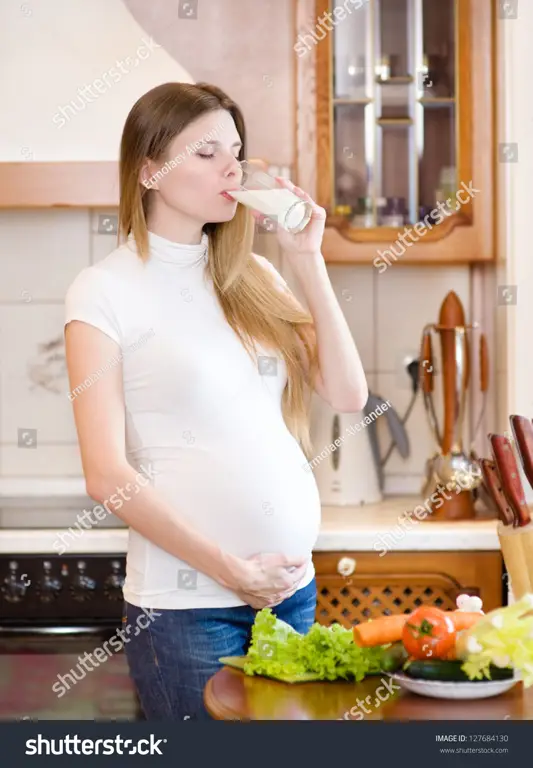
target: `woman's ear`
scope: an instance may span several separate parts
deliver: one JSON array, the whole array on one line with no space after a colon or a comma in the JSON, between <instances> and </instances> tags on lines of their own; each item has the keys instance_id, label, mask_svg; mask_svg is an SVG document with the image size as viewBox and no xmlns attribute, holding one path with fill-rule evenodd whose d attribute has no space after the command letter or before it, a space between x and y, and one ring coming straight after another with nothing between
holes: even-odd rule
<instances>
[{"instance_id":1,"label":"woman's ear","mask_svg":"<svg viewBox=\"0 0 533 768\"><path fill-rule=\"evenodd\" d=\"M139 180L142 185L147 189L159 189L157 181L151 171L151 163L147 160L143 166L140 173Z\"/></svg>"}]
</instances>

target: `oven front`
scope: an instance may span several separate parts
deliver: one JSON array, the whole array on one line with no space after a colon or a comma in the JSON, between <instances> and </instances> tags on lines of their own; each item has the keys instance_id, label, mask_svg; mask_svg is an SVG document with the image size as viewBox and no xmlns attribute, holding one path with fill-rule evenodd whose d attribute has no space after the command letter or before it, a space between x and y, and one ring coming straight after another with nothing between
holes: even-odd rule
<instances>
[{"instance_id":1,"label":"oven front","mask_svg":"<svg viewBox=\"0 0 533 768\"><path fill-rule=\"evenodd\" d=\"M122 629L123 587L125 564L125 555L21 555L0 555L0 720L140 720L142 716L117 630Z\"/></svg>"}]
</instances>

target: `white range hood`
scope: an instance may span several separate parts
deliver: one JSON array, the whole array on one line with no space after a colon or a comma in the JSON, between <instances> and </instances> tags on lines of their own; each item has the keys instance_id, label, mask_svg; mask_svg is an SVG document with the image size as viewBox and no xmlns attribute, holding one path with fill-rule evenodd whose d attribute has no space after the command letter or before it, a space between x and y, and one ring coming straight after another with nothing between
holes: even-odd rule
<instances>
[{"instance_id":1,"label":"white range hood","mask_svg":"<svg viewBox=\"0 0 533 768\"><path fill-rule=\"evenodd\" d=\"M0 162L56 162L117 161L120 138L127 113L141 95L157 85L172 81L193 83L194 79L139 25L121 0L0 0L0 102L4 105L0 135Z\"/></svg>"}]
</instances>

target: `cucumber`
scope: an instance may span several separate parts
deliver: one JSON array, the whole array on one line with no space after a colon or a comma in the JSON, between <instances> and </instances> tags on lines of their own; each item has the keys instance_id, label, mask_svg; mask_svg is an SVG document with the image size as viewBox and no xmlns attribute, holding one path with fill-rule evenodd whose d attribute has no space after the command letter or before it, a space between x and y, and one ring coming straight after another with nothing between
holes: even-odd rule
<instances>
[{"instance_id":1,"label":"cucumber","mask_svg":"<svg viewBox=\"0 0 533 768\"><path fill-rule=\"evenodd\" d=\"M455 682L486 682L489 678L484 678L480 680L470 680L461 667L464 661L422 660L415 660L406 665L404 669L405 674L413 678L427 680ZM492 680L503 680L512 678L514 673L513 668L501 668L491 665L489 669Z\"/></svg>"},{"instance_id":2,"label":"cucumber","mask_svg":"<svg viewBox=\"0 0 533 768\"><path fill-rule=\"evenodd\" d=\"M388 648L384 650L381 659L381 672L393 672L398 671L407 660L408 656L402 641L393 644Z\"/></svg>"}]
</instances>

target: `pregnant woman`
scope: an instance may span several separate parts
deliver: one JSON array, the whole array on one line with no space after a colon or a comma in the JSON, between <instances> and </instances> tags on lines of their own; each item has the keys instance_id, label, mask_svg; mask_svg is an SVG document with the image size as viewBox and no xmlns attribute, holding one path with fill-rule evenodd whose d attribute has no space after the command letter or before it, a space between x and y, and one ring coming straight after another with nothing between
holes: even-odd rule
<instances>
[{"instance_id":1,"label":"pregnant woman","mask_svg":"<svg viewBox=\"0 0 533 768\"><path fill-rule=\"evenodd\" d=\"M279 243L305 295L309 312L297 301L280 275L266 259L252 253L254 222L251 212L225 193L238 188L246 155L244 122L240 109L222 90L208 84L165 83L139 98L125 121L120 152L120 247L76 276L66 295L65 337L71 396L88 494L128 524L129 532L123 615L125 651L147 720L209 718L203 704L203 687L220 666L219 657L246 653L256 612L265 606L304 634L315 619L316 591L311 553L319 531L321 501L307 461L312 455L307 418L313 390L339 411L360 412L367 400L367 385L357 350L333 291L320 250L326 215L304 192L287 181L282 183L313 205L313 218L299 235L278 230ZM147 612L151 620L137 623Z\"/></svg>"}]
</instances>

